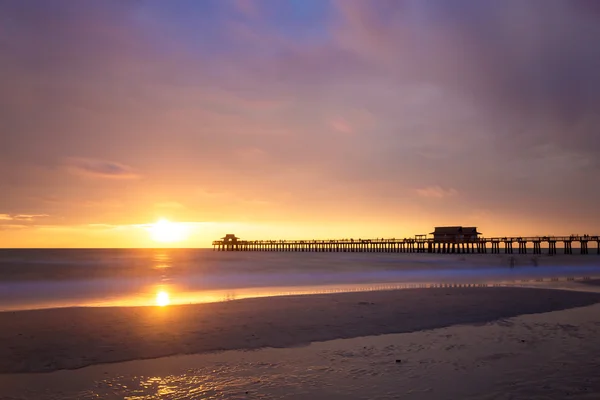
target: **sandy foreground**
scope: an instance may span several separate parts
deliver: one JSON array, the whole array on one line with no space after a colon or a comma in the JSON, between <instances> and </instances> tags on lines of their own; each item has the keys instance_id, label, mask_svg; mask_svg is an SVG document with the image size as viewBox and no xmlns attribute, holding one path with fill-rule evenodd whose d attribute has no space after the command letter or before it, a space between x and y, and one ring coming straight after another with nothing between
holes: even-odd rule
<instances>
[{"instance_id":1,"label":"sandy foreground","mask_svg":"<svg viewBox=\"0 0 600 400\"><path fill-rule=\"evenodd\" d=\"M224 303L171 307L66 309L0 313L0 399L197 399L201 398L380 399L405 398L425 399L464 398L600 398L600 304L600 293L542 289L506 288L452 288L448 289L423 289L240 300ZM263 349L252 351L230 351L108 364L104 363L181 354L233 349ZM86 368L45 373L23 373L92 366ZM570 289L594 287L572 282Z\"/></svg>"}]
</instances>

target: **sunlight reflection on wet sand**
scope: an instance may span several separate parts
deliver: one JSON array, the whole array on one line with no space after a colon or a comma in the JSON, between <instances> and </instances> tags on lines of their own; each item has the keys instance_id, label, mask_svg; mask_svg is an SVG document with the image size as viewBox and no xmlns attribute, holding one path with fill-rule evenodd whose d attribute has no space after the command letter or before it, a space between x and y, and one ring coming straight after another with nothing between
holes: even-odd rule
<instances>
[{"instance_id":1,"label":"sunlight reflection on wet sand","mask_svg":"<svg viewBox=\"0 0 600 400\"><path fill-rule=\"evenodd\" d=\"M555 278L539 278L534 279L515 281L497 281L470 283L466 282L452 283L428 282L409 283L355 284L347 284L312 286L250 288L200 291L180 291L176 285L162 284L149 287L147 292L108 300L91 301L79 306L102 307L171 306L177 305L211 303L238 300L250 298L324 294L355 292L425 288L454 287L486 287L517 286L534 288L541 286L546 287L550 284L553 288L569 290L569 286L561 285L561 282L570 282L566 278L559 280ZM579 281L593 279L590 277L575 279ZM588 291L596 291L592 287Z\"/></svg>"},{"instance_id":2,"label":"sunlight reflection on wet sand","mask_svg":"<svg viewBox=\"0 0 600 400\"><path fill-rule=\"evenodd\" d=\"M556 288L561 288L561 282L573 281L573 278L553 278L524 279L520 280L504 280L481 282L459 282L455 283L439 282L417 282L349 284L341 284L298 286L265 287L192 291L187 291L167 282L149 286L144 291L128 295L86 299L82 301L55 301L33 302L26 304L19 304L13 307L8 306L3 308L3 311L8 311L72 307L111 307L168 306L222 302L252 298L324 294L388 290L397 290L421 288L456 287L481 287L504 286L536 287L540 285L552 284ZM576 281L597 279L593 277L577 277Z\"/></svg>"}]
</instances>

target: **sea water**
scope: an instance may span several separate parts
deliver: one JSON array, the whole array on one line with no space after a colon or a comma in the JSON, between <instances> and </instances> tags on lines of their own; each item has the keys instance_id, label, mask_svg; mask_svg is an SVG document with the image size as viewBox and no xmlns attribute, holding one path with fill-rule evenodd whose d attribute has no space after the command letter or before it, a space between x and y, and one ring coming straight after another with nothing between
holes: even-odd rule
<instances>
[{"instance_id":1,"label":"sea water","mask_svg":"<svg viewBox=\"0 0 600 400\"><path fill-rule=\"evenodd\" d=\"M0 310L10 310L83 306L142 306L207 302L229 300L240 298L289 294L305 294L338 291L366 290L422 283L488 283L541 278L592 277L600 276L600 256L593 254L586 255L452 254L253 252L218 252L208 249L0 249Z\"/></svg>"}]
</instances>

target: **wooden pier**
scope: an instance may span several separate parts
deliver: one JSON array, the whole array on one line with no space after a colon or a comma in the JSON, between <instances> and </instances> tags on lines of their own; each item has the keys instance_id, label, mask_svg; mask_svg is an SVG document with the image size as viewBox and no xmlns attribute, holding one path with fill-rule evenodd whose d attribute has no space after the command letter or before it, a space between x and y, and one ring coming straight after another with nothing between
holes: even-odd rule
<instances>
[{"instance_id":1,"label":"wooden pier","mask_svg":"<svg viewBox=\"0 0 600 400\"><path fill-rule=\"evenodd\" d=\"M596 253L600 255L600 236L581 235L561 236L507 237L474 238L460 239L456 238L446 239L428 238L421 234L414 238L394 239L349 239L327 240L241 240L233 235L228 235L220 240L213 241L213 251L249 251L292 252L348 252L371 253L429 253L452 254L515 254L527 254L530 250L532 254L542 254L542 249L546 253L552 255L558 254L557 243L563 246L559 247L561 254L589 254L589 242L596 243ZM579 251L574 252L573 243L579 243Z\"/></svg>"}]
</instances>

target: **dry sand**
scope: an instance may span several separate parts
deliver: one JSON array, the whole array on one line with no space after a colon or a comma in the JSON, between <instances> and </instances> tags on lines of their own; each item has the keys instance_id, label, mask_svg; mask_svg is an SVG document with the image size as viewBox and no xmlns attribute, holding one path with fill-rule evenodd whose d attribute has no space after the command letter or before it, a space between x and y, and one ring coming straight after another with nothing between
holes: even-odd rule
<instances>
[{"instance_id":1,"label":"dry sand","mask_svg":"<svg viewBox=\"0 0 600 400\"><path fill-rule=\"evenodd\" d=\"M458 324L482 323L523 314L538 313L589 305L600 301L600 293L573 292L539 289L505 288L450 288L446 289L423 289L250 299L220 303L165 307L95 308L74 308L0 313L0 373L23 372L44 372L62 369L73 369L95 364L224 350L298 346L317 341L433 329Z\"/></svg>"},{"instance_id":2,"label":"dry sand","mask_svg":"<svg viewBox=\"0 0 600 400\"><path fill-rule=\"evenodd\" d=\"M362 337L321 342L298 348L263 349L255 351L231 351L98 365L77 370L66 370L43 374L0 374L0 399L54 400L59 399L212 399L477 399L600 399L600 304L567 310L505 318L511 315L538 311L542 308L558 309L598 301L598 295L568 291L554 291L535 289L490 289L412 290L393 292L249 300L219 305L236 308L218 313L229 314L260 305L264 312L252 313L256 323L264 313L278 318L273 321L281 326L262 333L256 324L246 327L250 332L274 343L299 343L325 330L334 332L328 336L353 336L365 330L388 331L388 326L404 332L434 325L462 322L471 324L397 334ZM183 327L181 318L195 310L202 313L217 312L218 307L211 309L205 305L177 311L179 316L170 322L172 330ZM222 339L208 338L211 343L232 341L235 335L222 331ZM194 333L199 341L206 337L201 332L219 329L214 325ZM242 320L228 320L230 328L244 324L248 320L238 315ZM110 336L110 329L96 328ZM59 333L45 332L48 339ZM350 334L343 329L351 322ZM314 318L306 319L307 312L314 314ZM155 321L142 329L157 326ZM143 315L150 318L150 308ZM296 329L297 333L291 336L290 329ZM281 315L283 309L291 310Z\"/></svg>"}]
</instances>

